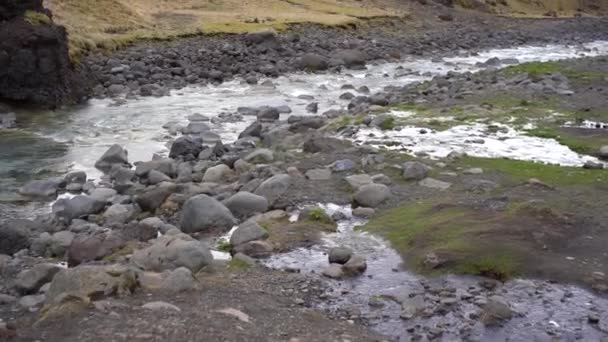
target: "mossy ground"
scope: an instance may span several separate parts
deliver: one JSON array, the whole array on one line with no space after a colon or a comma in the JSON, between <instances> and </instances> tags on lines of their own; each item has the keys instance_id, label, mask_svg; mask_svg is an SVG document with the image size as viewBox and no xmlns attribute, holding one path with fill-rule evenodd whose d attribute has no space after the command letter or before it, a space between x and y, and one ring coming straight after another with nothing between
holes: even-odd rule
<instances>
[{"instance_id":1,"label":"mossy ground","mask_svg":"<svg viewBox=\"0 0 608 342\"><path fill-rule=\"evenodd\" d=\"M311 246L319 242L322 233L327 233L336 232L337 226L334 222L329 223L324 220L306 220L295 222L291 222L287 219L280 219L278 220L265 220L258 223L269 232L269 236L268 240L274 247L276 252L285 252L298 247Z\"/></svg>"},{"instance_id":2,"label":"mossy ground","mask_svg":"<svg viewBox=\"0 0 608 342\"><path fill-rule=\"evenodd\" d=\"M46 14L31 10L27 10L24 14L23 17L25 21L34 26L47 25L51 24L51 20Z\"/></svg>"}]
</instances>

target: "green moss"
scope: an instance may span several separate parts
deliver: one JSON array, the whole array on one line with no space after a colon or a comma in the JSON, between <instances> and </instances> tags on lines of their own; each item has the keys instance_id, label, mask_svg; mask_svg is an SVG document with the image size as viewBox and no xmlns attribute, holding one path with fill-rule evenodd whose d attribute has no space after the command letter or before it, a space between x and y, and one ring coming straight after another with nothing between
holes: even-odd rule
<instances>
[{"instance_id":1,"label":"green moss","mask_svg":"<svg viewBox=\"0 0 608 342\"><path fill-rule=\"evenodd\" d=\"M532 62L531 62L510 66L504 69L507 74L526 73L533 79L538 79L545 75L556 73L560 73L567 77L569 80L579 82L594 82L603 80L607 73L578 69L568 64L568 60L564 61Z\"/></svg>"},{"instance_id":2,"label":"green moss","mask_svg":"<svg viewBox=\"0 0 608 342\"><path fill-rule=\"evenodd\" d=\"M558 186L591 185L604 185L608 184L608 173L603 170L588 170L578 167L566 167L555 165L551 165L527 161L523 161L495 158L483 158L465 157L456 162L457 166L468 168L473 167L479 167L489 172L497 172L502 174L508 176L511 182L524 182L531 178L536 178L551 185Z\"/></svg>"},{"instance_id":3,"label":"green moss","mask_svg":"<svg viewBox=\"0 0 608 342\"><path fill-rule=\"evenodd\" d=\"M359 228L368 232L380 235L389 241L394 248L403 255L409 266L422 272L434 272L438 270L429 270L423 264L426 255L431 252L436 253L447 259L438 272L453 272L488 276L500 279L507 279L517 274L518 260L517 252L506 245L491 243L485 240L491 230L506 226L500 224L516 216L516 211L499 212L492 214L480 214L476 209L459 206L439 204L432 201L406 203L399 207L383 211L375 216L365 225Z\"/></svg>"},{"instance_id":4,"label":"green moss","mask_svg":"<svg viewBox=\"0 0 608 342\"><path fill-rule=\"evenodd\" d=\"M228 268L231 269L235 269L237 270L242 269L246 269L250 267L250 265L244 261L243 260L232 258L228 264Z\"/></svg>"},{"instance_id":5,"label":"green moss","mask_svg":"<svg viewBox=\"0 0 608 342\"><path fill-rule=\"evenodd\" d=\"M53 24L51 20L46 14L39 12L31 10L27 10L24 14L24 20L30 24L34 26L48 25Z\"/></svg>"},{"instance_id":6,"label":"green moss","mask_svg":"<svg viewBox=\"0 0 608 342\"><path fill-rule=\"evenodd\" d=\"M390 130L394 129L395 125L395 118L392 116L388 116L380 123L379 123L378 127L383 130Z\"/></svg>"},{"instance_id":7,"label":"green moss","mask_svg":"<svg viewBox=\"0 0 608 342\"><path fill-rule=\"evenodd\" d=\"M224 239L220 240L219 240L216 245L217 250L221 251L228 252L232 249L232 247L229 241Z\"/></svg>"},{"instance_id":8,"label":"green moss","mask_svg":"<svg viewBox=\"0 0 608 342\"><path fill-rule=\"evenodd\" d=\"M129 243L114 253L110 255L106 256L102 259L105 262L109 263L113 263L117 261L122 257L124 257L133 253L135 249L135 245L133 243Z\"/></svg>"},{"instance_id":9,"label":"green moss","mask_svg":"<svg viewBox=\"0 0 608 342\"><path fill-rule=\"evenodd\" d=\"M310 211L309 216L312 219L316 221L322 221L327 219L327 215L323 209L318 207L316 208L314 208Z\"/></svg>"}]
</instances>

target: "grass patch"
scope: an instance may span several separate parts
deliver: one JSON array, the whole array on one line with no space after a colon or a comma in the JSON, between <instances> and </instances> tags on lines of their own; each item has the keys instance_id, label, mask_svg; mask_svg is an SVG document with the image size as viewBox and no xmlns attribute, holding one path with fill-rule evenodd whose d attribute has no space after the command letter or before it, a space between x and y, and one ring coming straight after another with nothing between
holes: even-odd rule
<instances>
[{"instance_id":1,"label":"grass patch","mask_svg":"<svg viewBox=\"0 0 608 342\"><path fill-rule=\"evenodd\" d=\"M568 64L568 61L550 61L546 62L531 62L510 66L504 69L507 74L527 73L532 79L541 79L543 76L556 73L560 73L567 77L569 80L579 82L590 82L601 81L608 73L595 71L581 70L573 67Z\"/></svg>"},{"instance_id":2,"label":"grass patch","mask_svg":"<svg viewBox=\"0 0 608 342\"><path fill-rule=\"evenodd\" d=\"M234 270L238 270L247 269L251 266L248 263L242 260L234 258L232 258L228 264L228 268Z\"/></svg>"},{"instance_id":3,"label":"grass patch","mask_svg":"<svg viewBox=\"0 0 608 342\"><path fill-rule=\"evenodd\" d=\"M43 13L31 10L26 10L23 17L25 21L34 26L49 25L52 23L51 19L45 14Z\"/></svg>"},{"instance_id":4,"label":"grass patch","mask_svg":"<svg viewBox=\"0 0 608 342\"><path fill-rule=\"evenodd\" d=\"M557 186L598 185L604 185L608 184L608 173L603 170L588 170L578 167L566 167L555 165L551 165L527 161L521 161L508 159L494 158L483 158L465 157L456 162L457 165L465 168L479 167L489 172L497 172L508 176L512 182L519 183L524 182L532 178L536 178L550 185Z\"/></svg>"},{"instance_id":5,"label":"grass patch","mask_svg":"<svg viewBox=\"0 0 608 342\"><path fill-rule=\"evenodd\" d=\"M217 241L216 247L218 251L229 252L231 251L232 247L229 241L224 239Z\"/></svg>"},{"instance_id":6,"label":"grass patch","mask_svg":"<svg viewBox=\"0 0 608 342\"><path fill-rule=\"evenodd\" d=\"M395 128L395 118L392 116L387 116L383 121L378 124L378 127L383 130L391 130Z\"/></svg>"},{"instance_id":7,"label":"grass patch","mask_svg":"<svg viewBox=\"0 0 608 342\"><path fill-rule=\"evenodd\" d=\"M452 272L488 276L500 279L507 279L518 273L519 258L517 250L510 248L507 244L503 245L492 243L486 238L496 229L501 229L509 225L500 225L504 221L508 221L514 214L508 211L489 214L480 213L475 209L458 206L439 204L429 201L407 203L399 207L383 211L375 216L365 225L359 228L368 232L380 235L389 241L394 248L402 254L409 266L422 272ZM437 253L444 261L439 269L430 269L424 264L425 256L429 253Z\"/></svg>"},{"instance_id":8,"label":"grass patch","mask_svg":"<svg viewBox=\"0 0 608 342\"><path fill-rule=\"evenodd\" d=\"M595 135L579 136L569 135L566 131L563 132L551 127L546 127L542 128L538 128L525 131L528 135L543 138L556 140L561 144L567 146L574 151L581 154L592 155L596 155L601 147L608 144L608 136L593 136Z\"/></svg>"},{"instance_id":9,"label":"grass patch","mask_svg":"<svg viewBox=\"0 0 608 342\"><path fill-rule=\"evenodd\" d=\"M105 262L109 263L113 263L117 262L120 258L133 254L135 247L136 247L134 243L127 243L127 244L117 251L110 255L106 256L102 259Z\"/></svg>"}]
</instances>

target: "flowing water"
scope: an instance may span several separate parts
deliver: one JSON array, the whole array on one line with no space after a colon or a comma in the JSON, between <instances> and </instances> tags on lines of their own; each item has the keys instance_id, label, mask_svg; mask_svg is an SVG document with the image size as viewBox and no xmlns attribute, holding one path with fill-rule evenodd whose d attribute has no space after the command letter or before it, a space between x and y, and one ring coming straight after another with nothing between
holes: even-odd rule
<instances>
[{"instance_id":1,"label":"flowing water","mask_svg":"<svg viewBox=\"0 0 608 342\"><path fill-rule=\"evenodd\" d=\"M363 71L347 71L335 74L291 74L273 80L274 86L248 85L236 80L216 86L194 87L174 91L167 97L120 100L93 100L84 105L49 113L17 112L19 130L0 131L0 218L21 217L48 210L48 203L21 202L15 191L25 182L75 170L85 170L91 179L101 176L93 167L95 161L111 144L121 144L128 150L130 161L148 160L156 153L165 154L173 137L161 127L170 121L186 124L188 115L199 113L210 117L212 130L221 135L224 142L234 141L240 132L256 118L245 116L230 121L218 120L221 113L232 115L242 106L289 105L294 115L307 115L305 107L311 100L302 99L301 95L312 96L319 105L319 112L346 107L348 102L337 98L344 92L342 85L368 86L373 94L387 86L401 86L452 71L480 71L479 63L494 57L503 59L517 58L519 62L554 60L581 56L608 55L608 42L596 42L577 46L522 47L487 51L479 54L453 57L436 62L408 57L401 62L372 65ZM274 267L296 266L306 272L318 272L327 262L326 250L333 245L348 246L368 260L367 274L351 281L334 282L336 293L328 302L329 308L352 306L378 330L394 337L403 336L417 325L443 330L443 340L454 340L465 323L472 340L509 341L547 340L547 331L568 340L598 341L602 333L587 324L588 311L593 309L606 316L608 301L576 287L523 280L509 282L499 290L519 314L501 329L487 329L468 316L473 309L473 304L460 303L457 310L438 317L399 319L404 305L384 300L384 309L376 311L368 305L371 297L382 295L403 299L403 294L415 297L434 287L464 289L480 295L486 293L477 286L477 279L464 277L447 277L431 280L420 278L408 272L398 271L401 257L382 240L353 230L354 225L363 223L350 216L350 209L327 205L327 211L341 210L349 214L350 218L339 223L339 233L327 235L321 245L273 257L267 263ZM475 155L540 161L565 165L580 165L593 158L579 155L551 140L528 137L508 126L496 133L486 134L487 127L477 123L450 128L446 131L421 134L415 126L389 132L363 131L354 140L378 140L380 146L384 139L397 140L412 153L423 152L433 157L442 157L453 151L461 151ZM426 293L425 300L433 301Z\"/></svg>"}]
</instances>

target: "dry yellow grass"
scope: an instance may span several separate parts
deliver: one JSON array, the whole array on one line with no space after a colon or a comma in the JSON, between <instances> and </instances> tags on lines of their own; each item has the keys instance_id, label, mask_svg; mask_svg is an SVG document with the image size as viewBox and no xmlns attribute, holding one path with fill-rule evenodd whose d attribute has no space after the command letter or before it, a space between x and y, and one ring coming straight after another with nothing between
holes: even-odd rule
<instances>
[{"instance_id":1,"label":"dry yellow grass","mask_svg":"<svg viewBox=\"0 0 608 342\"><path fill-rule=\"evenodd\" d=\"M60 24L65 26L69 34L71 52L73 56L94 48L111 49L139 39L162 39L198 33L239 33L270 27L281 30L293 23L309 22L330 25L342 25L364 18L402 15L403 13L385 6L382 0L367 1L345 0L45 0L45 4L54 14L54 20Z\"/></svg>"},{"instance_id":2,"label":"dry yellow grass","mask_svg":"<svg viewBox=\"0 0 608 342\"><path fill-rule=\"evenodd\" d=\"M541 17L549 13L562 17L571 17L582 11L587 14L598 15L605 14L608 9L608 1L602 0L490 0L492 1L485 0L486 4L492 2L498 5L492 8L499 14L511 15L521 17ZM471 0L458 0L464 4L472 2Z\"/></svg>"}]
</instances>

